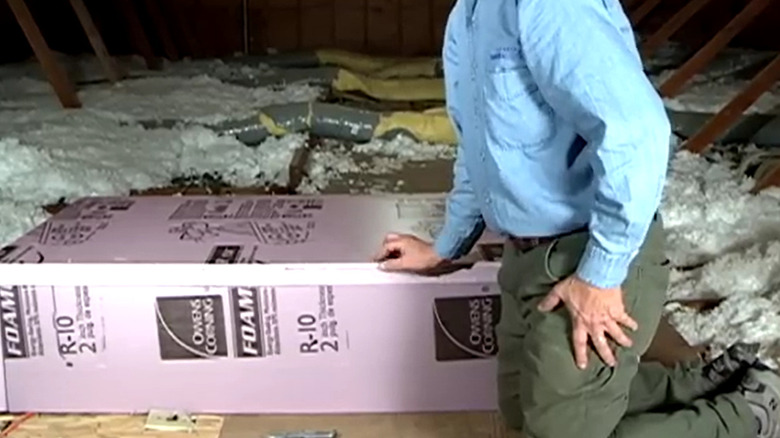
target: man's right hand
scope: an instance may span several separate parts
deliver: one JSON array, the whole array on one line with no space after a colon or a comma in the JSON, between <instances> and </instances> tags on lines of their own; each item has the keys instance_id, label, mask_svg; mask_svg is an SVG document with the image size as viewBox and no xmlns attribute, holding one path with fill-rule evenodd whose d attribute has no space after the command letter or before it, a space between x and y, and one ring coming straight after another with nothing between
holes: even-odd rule
<instances>
[{"instance_id":1,"label":"man's right hand","mask_svg":"<svg viewBox=\"0 0 780 438\"><path fill-rule=\"evenodd\" d=\"M388 234L385 238L380 251L375 257L375 261L380 263L380 269L388 271L404 271L418 273L424 273L440 266L447 261L438 255L431 244L412 235L404 234Z\"/></svg>"}]
</instances>

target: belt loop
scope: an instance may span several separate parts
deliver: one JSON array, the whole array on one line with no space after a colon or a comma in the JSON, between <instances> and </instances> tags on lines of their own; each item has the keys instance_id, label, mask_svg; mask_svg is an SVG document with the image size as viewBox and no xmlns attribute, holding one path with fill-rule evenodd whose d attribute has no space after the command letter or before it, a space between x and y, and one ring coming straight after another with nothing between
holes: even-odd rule
<instances>
[{"instance_id":1,"label":"belt loop","mask_svg":"<svg viewBox=\"0 0 780 438\"><path fill-rule=\"evenodd\" d=\"M562 279L554 275L551 271L549 261L550 263L550 257L553 251L557 246L560 239L556 238L549 244L545 252L544 260L543 264L544 266L545 272L550 279L557 283Z\"/></svg>"}]
</instances>

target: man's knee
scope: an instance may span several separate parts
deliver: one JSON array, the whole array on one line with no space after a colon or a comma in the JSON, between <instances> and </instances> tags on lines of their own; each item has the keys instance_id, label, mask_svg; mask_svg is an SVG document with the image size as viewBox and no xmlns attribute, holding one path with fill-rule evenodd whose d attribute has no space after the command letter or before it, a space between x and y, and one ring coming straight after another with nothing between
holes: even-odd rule
<instances>
[{"instance_id":1,"label":"man's knee","mask_svg":"<svg viewBox=\"0 0 780 438\"><path fill-rule=\"evenodd\" d=\"M638 357L624 348L618 351L619 366L615 368L606 367L594 352L589 355L589 366L584 370L577 368L573 356L570 338L570 325L565 309L547 314L538 314L520 343L516 338L499 337L499 407L508 426L514 429L522 429L529 437L548 438L584 437L606 438L615 428L626 411L630 386L638 365Z\"/></svg>"},{"instance_id":2,"label":"man's knee","mask_svg":"<svg viewBox=\"0 0 780 438\"><path fill-rule=\"evenodd\" d=\"M609 368L599 363L586 370L558 367L550 364L548 371L541 371L544 375L529 375L526 381L527 391L522 391L519 400L523 431L529 438L607 438L611 436L626 413L632 376L630 369Z\"/></svg>"}]
</instances>

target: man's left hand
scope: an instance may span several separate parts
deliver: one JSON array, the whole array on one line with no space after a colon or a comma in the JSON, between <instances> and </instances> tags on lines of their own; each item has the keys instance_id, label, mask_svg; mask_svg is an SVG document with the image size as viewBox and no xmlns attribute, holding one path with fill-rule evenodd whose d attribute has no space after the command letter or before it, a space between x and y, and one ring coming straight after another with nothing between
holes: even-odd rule
<instances>
[{"instance_id":1,"label":"man's left hand","mask_svg":"<svg viewBox=\"0 0 780 438\"><path fill-rule=\"evenodd\" d=\"M608 366L612 367L616 366L616 360L613 352L609 346L606 336L608 335L618 344L625 347L630 347L633 343L620 326L622 325L635 331L638 327L638 323L626 313L621 288L603 289L594 287L575 276L571 276L557 284L539 305L539 310L545 312L551 311L561 303L565 305L572 319L573 331L573 344L575 360L578 367L582 369L586 369L588 362L588 341L591 340L598 354Z\"/></svg>"}]
</instances>

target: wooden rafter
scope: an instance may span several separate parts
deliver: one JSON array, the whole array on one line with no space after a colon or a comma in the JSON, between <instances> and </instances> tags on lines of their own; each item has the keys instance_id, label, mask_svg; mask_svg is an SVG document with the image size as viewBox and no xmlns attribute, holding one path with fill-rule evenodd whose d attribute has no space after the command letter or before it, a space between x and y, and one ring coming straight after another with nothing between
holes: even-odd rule
<instances>
[{"instance_id":1,"label":"wooden rafter","mask_svg":"<svg viewBox=\"0 0 780 438\"><path fill-rule=\"evenodd\" d=\"M639 25L642 20L654 9L660 4L662 0L645 0L639 4L629 15L631 21L634 26Z\"/></svg>"},{"instance_id":2,"label":"wooden rafter","mask_svg":"<svg viewBox=\"0 0 780 438\"><path fill-rule=\"evenodd\" d=\"M120 69L115 60L109 53L106 47L98 29L93 20L83 0L70 0L71 5L74 10L101 65L104 70L109 81L115 83L122 79L123 74Z\"/></svg>"},{"instance_id":3,"label":"wooden rafter","mask_svg":"<svg viewBox=\"0 0 780 438\"><path fill-rule=\"evenodd\" d=\"M198 57L202 56L202 51L198 40L193 30L192 15L191 6L189 0L174 0L159 5L165 17L166 15L172 19L176 32L181 37L180 44L185 46L183 52L194 57Z\"/></svg>"},{"instance_id":4,"label":"wooden rafter","mask_svg":"<svg viewBox=\"0 0 780 438\"><path fill-rule=\"evenodd\" d=\"M190 8L192 20L194 24L196 34L200 36L211 36L215 34L206 12L206 6L204 5L202 0L191 0L188 6ZM199 42L202 56L210 57L215 55L218 51L218 47L214 38L208 37L210 38L201 38Z\"/></svg>"},{"instance_id":5,"label":"wooden rafter","mask_svg":"<svg viewBox=\"0 0 780 438\"><path fill-rule=\"evenodd\" d=\"M145 3L147 11L154 25L166 56L171 61L179 61L179 52L169 31L169 28L161 8L159 4L159 0L146 0Z\"/></svg>"},{"instance_id":6,"label":"wooden rafter","mask_svg":"<svg viewBox=\"0 0 780 438\"><path fill-rule=\"evenodd\" d=\"M746 87L715 115L693 136L685 143L684 147L693 152L701 152L710 144L732 127L743 113L752 105L780 79L780 55L777 55L772 62L768 65L749 82Z\"/></svg>"},{"instance_id":7,"label":"wooden rafter","mask_svg":"<svg viewBox=\"0 0 780 438\"><path fill-rule=\"evenodd\" d=\"M753 0L722 29L703 47L668 78L660 87L660 93L666 97L672 97L678 95L682 90L684 86L691 78L704 69L727 44L759 14L771 4L773 0Z\"/></svg>"},{"instance_id":8,"label":"wooden rafter","mask_svg":"<svg viewBox=\"0 0 780 438\"><path fill-rule=\"evenodd\" d=\"M134 0L115 0L119 6L127 22L128 29L134 45L136 49L145 60L147 67L151 70L158 70L162 69L162 63L160 59L155 56L152 46L147 36L142 23L138 14Z\"/></svg>"},{"instance_id":9,"label":"wooden rafter","mask_svg":"<svg viewBox=\"0 0 780 438\"><path fill-rule=\"evenodd\" d=\"M752 194L756 194L762 191L767 188L775 186L780 186L780 161L763 177L757 181L751 191Z\"/></svg>"},{"instance_id":10,"label":"wooden rafter","mask_svg":"<svg viewBox=\"0 0 780 438\"><path fill-rule=\"evenodd\" d=\"M18 23L23 31L57 96L62 106L66 108L80 108L81 104L74 85L68 76L66 71L58 61L46 42L41 32L24 0L7 0L10 7Z\"/></svg>"},{"instance_id":11,"label":"wooden rafter","mask_svg":"<svg viewBox=\"0 0 780 438\"><path fill-rule=\"evenodd\" d=\"M630 10L634 7L638 0L625 0L622 2L624 10Z\"/></svg>"},{"instance_id":12,"label":"wooden rafter","mask_svg":"<svg viewBox=\"0 0 780 438\"><path fill-rule=\"evenodd\" d=\"M691 0L670 19L665 23L642 44L641 52L644 57L648 58L654 55L659 48L699 11L713 0Z\"/></svg>"}]
</instances>

